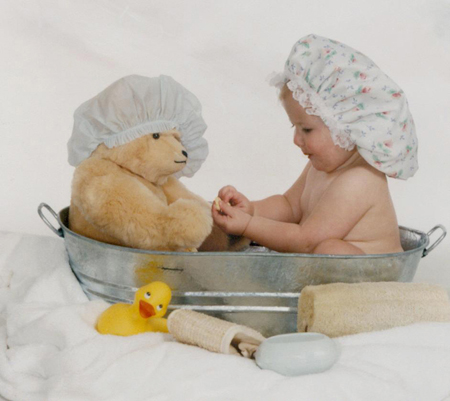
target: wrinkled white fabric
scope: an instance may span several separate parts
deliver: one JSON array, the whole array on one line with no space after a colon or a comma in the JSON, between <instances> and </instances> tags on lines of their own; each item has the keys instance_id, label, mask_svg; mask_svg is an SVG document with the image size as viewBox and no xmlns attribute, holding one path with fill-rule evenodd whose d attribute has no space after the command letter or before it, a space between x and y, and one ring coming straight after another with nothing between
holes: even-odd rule
<instances>
[{"instance_id":1,"label":"wrinkled white fabric","mask_svg":"<svg viewBox=\"0 0 450 401\"><path fill-rule=\"evenodd\" d=\"M279 88L286 84L292 92L294 97L308 114L319 116L328 127L334 143L347 150L352 150L356 144L359 153L369 164L391 177L405 179L414 175L418 168L417 150L418 144L414 122L404 92L373 61L358 51L340 42L311 34L296 42L285 64L284 71L270 76L270 84Z\"/></svg>"},{"instance_id":2,"label":"wrinkled white fabric","mask_svg":"<svg viewBox=\"0 0 450 401\"><path fill-rule=\"evenodd\" d=\"M74 113L74 125L72 135L68 143L69 163L74 166L78 165L84 160L102 143L110 148L122 145L147 134L158 133L176 128L181 134L181 141L189 156L185 168L175 176L193 176L208 155L208 145L203 135L207 127L201 115L201 105L198 99L189 91L169 76L147 77L136 75L131 75L119 79L94 97L80 105Z\"/></svg>"},{"instance_id":3,"label":"wrinkled white fabric","mask_svg":"<svg viewBox=\"0 0 450 401\"><path fill-rule=\"evenodd\" d=\"M331 369L322 373L293 377L285 377L274 372L258 368L253 360L210 352L203 349L174 342L170 334L146 333L128 337L101 335L94 329L98 316L109 306L103 301L88 301L70 268L62 239L0 232L0 315L0 397L13 401L165 401L169 400L198 401L252 400L265 401L281 400L348 401L442 401L450 392L450 323L423 323L376 332L358 334L335 339L340 351L339 359Z\"/></svg>"}]
</instances>

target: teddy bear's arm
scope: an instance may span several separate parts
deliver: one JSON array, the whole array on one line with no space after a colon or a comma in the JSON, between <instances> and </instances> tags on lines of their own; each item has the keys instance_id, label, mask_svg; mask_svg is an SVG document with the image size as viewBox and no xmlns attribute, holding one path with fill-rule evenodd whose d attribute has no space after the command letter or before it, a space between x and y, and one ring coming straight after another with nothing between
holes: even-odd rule
<instances>
[{"instance_id":1,"label":"teddy bear's arm","mask_svg":"<svg viewBox=\"0 0 450 401\"><path fill-rule=\"evenodd\" d=\"M117 239L124 245L142 249L165 250L180 250L186 248L197 248L211 231L212 217L198 203L191 200L181 199L168 206L136 179L112 174L106 174L87 177L83 174L79 175L75 174L72 189L74 203L80 210L86 220L102 232Z\"/></svg>"},{"instance_id":2,"label":"teddy bear's arm","mask_svg":"<svg viewBox=\"0 0 450 401\"><path fill-rule=\"evenodd\" d=\"M124 245L137 248L149 249L161 247L164 242L160 235L160 231L161 217L164 213L165 206L160 199L138 182L122 177L117 177L112 174L92 177L79 184L79 189L73 188L77 184L75 179L72 192L78 195L72 199L74 204L78 207L86 220L102 232L119 240Z\"/></svg>"},{"instance_id":3,"label":"teddy bear's arm","mask_svg":"<svg viewBox=\"0 0 450 401\"><path fill-rule=\"evenodd\" d=\"M162 187L163 190L167 198L168 203L170 204L174 202L178 199L188 199L193 200L197 202L202 206L209 210L212 206L206 201L204 199L188 190L176 177L170 176L167 181Z\"/></svg>"}]
</instances>

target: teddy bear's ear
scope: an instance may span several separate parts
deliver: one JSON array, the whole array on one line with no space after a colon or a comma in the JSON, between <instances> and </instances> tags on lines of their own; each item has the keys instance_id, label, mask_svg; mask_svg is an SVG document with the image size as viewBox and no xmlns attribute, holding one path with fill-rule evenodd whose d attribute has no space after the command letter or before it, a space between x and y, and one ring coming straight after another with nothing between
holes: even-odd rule
<instances>
[{"instance_id":1,"label":"teddy bear's ear","mask_svg":"<svg viewBox=\"0 0 450 401\"><path fill-rule=\"evenodd\" d=\"M181 138L182 134L177 130L172 130L171 132L175 138L176 139L180 142L181 142Z\"/></svg>"}]
</instances>

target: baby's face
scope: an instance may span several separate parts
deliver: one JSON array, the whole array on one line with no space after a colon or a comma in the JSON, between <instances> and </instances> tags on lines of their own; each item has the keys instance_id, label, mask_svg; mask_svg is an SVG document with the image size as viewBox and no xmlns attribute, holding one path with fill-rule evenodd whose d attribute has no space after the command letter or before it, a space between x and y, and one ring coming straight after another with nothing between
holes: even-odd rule
<instances>
[{"instance_id":1,"label":"baby's face","mask_svg":"<svg viewBox=\"0 0 450 401\"><path fill-rule=\"evenodd\" d=\"M344 164L356 151L356 149L352 151L345 150L333 143L329 129L320 117L307 114L304 108L294 99L289 89L281 101L294 128L294 142L309 159L316 170L323 171L329 173L335 170Z\"/></svg>"}]
</instances>

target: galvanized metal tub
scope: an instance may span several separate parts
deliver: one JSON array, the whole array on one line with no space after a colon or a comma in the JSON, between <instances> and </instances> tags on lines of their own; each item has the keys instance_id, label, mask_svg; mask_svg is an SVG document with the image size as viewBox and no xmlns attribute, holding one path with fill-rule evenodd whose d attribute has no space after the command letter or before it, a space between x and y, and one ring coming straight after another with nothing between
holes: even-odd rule
<instances>
[{"instance_id":1,"label":"galvanized metal tub","mask_svg":"<svg viewBox=\"0 0 450 401\"><path fill-rule=\"evenodd\" d=\"M250 246L240 252L200 252L196 253L147 251L106 244L76 234L68 228L68 207L60 211L58 215L48 204L42 203L38 208L38 213L43 220L58 236L63 237L72 269L90 300L100 298L109 302L132 302L136 289L152 281L163 281L171 287L174 294L169 309L191 309L254 328L267 336L296 331L297 308L298 298L303 286L339 282L347 283L385 281L410 282L413 278L420 260L436 247L447 234L443 225L437 225L427 233L400 226L401 242L405 252L389 254L345 256L277 253L262 247ZM48 210L60 225L57 229L43 214L44 208ZM431 234L439 229L443 232L429 248Z\"/></svg>"}]
</instances>

